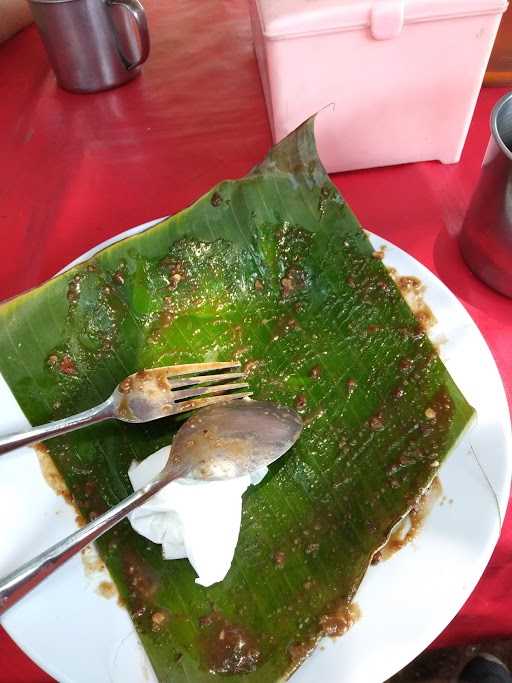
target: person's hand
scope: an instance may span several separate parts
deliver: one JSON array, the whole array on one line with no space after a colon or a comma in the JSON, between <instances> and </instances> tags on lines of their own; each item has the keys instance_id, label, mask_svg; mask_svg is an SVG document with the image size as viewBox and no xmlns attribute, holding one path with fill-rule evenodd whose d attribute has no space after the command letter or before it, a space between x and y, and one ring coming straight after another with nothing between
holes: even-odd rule
<instances>
[{"instance_id":1,"label":"person's hand","mask_svg":"<svg viewBox=\"0 0 512 683\"><path fill-rule=\"evenodd\" d=\"M0 44L33 21L28 4L25 0L0 0Z\"/></svg>"}]
</instances>

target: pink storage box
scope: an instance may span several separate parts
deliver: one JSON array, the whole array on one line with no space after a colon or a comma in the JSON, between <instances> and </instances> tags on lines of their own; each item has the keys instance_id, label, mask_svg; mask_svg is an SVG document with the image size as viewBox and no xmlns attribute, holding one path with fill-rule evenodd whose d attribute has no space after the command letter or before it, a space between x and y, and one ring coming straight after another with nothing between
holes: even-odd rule
<instances>
[{"instance_id":1,"label":"pink storage box","mask_svg":"<svg viewBox=\"0 0 512 683\"><path fill-rule=\"evenodd\" d=\"M316 134L320 157L329 172L436 159L448 164L459 161L478 94L506 0L250 0L251 18L256 52L274 139L278 141L317 111Z\"/></svg>"}]
</instances>

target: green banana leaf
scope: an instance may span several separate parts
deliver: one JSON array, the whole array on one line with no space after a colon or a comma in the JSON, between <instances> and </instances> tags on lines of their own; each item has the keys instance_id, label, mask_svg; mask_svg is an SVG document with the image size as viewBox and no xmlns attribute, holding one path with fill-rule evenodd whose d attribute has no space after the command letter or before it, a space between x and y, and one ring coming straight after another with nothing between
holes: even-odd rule
<instances>
[{"instance_id":1,"label":"green banana leaf","mask_svg":"<svg viewBox=\"0 0 512 683\"><path fill-rule=\"evenodd\" d=\"M353 214L320 166L311 120L272 149L267 158L242 180L223 182L189 208L146 231L103 250L92 259L0 306L0 369L32 425L45 422L88 408L105 399L120 380L138 369L179 363L239 359L248 371L254 396L298 407L306 426L298 444L272 468L264 482L246 493L240 538L232 568L224 581L207 589L197 585L189 561L163 561L160 548L134 533L126 521L100 540L98 546L138 631L160 682L209 681L217 673L231 674L232 681L277 681L287 676L322 634L340 631L354 595L372 557L427 484L473 414L380 260L372 257L372 247ZM170 441L180 421L169 417L143 426L108 423L47 442L49 451L85 518L94 517L132 492L126 473L132 460L140 460Z\"/></svg>"}]
</instances>

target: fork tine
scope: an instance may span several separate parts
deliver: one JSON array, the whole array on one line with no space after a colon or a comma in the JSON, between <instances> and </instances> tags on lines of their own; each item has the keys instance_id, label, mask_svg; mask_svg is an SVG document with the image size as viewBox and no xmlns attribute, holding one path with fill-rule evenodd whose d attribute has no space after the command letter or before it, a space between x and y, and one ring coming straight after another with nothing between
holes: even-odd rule
<instances>
[{"instance_id":1,"label":"fork tine","mask_svg":"<svg viewBox=\"0 0 512 683\"><path fill-rule=\"evenodd\" d=\"M173 377L183 375L188 375L202 373L206 373L215 370L227 370L231 368L240 368L240 362L207 362L205 363L198 363L169 366L166 368L158 368L159 372L166 371L168 377Z\"/></svg>"},{"instance_id":2,"label":"fork tine","mask_svg":"<svg viewBox=\"0 0 512 683\"><path fill-rule=\"evenodd\" d=\"M249 385L245 382L241 383L232 383L217 385L216 384L204 387L196 387L174 392L172 397L174 402L207 394L217 394L232 390L247 388Z\"/></svg>"},{"instance_id":3,"label":"fork tine","mask_svg":"<svg viewBox=\"0 0 512 683\"><path fill-rule=\"evenodd\" d=\"M238 399L240 399L251 396L253 392L238 392L240 393L224 394L222 395L196 399L180 403L174 404L172 414L177 414L201 408L215 403L232 401Z\"/></svg>"},{"instance_id":4,"label":"fork tine","mask_svg":"<svg viewBox=\"0 0 512 683\"><path fill-rule=\"evenodd\" d=\"M244 377L244 373L221 373L223 374L200 375L185 379L171 380L170 382L170 386L172 390L179 388L209 382L218 382L224 380L232 380Z\"/></svg>"}]
</instances>

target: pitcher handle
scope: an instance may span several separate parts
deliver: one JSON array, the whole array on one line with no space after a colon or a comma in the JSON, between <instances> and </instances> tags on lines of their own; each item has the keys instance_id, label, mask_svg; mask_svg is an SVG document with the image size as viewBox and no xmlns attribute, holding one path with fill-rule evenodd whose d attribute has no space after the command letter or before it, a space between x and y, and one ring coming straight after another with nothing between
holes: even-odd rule
<instances>
[{"instance_id":1,"label":"pitcher handle","mask_svg":"<svg viewBox=\"0 0 512 683\"><path fill-rule=\"evenodd\" d=\"M139 0L107 0L107 5L112 6L119 5L127 9L132 15L135 20L139 32L141 47L141 53L138 59L133 62L128 61L122 54L127 70L131 70L144 63L148 58L150 50L150 41L146 15L144 9Z\"/></svg>"}]
</instances>

